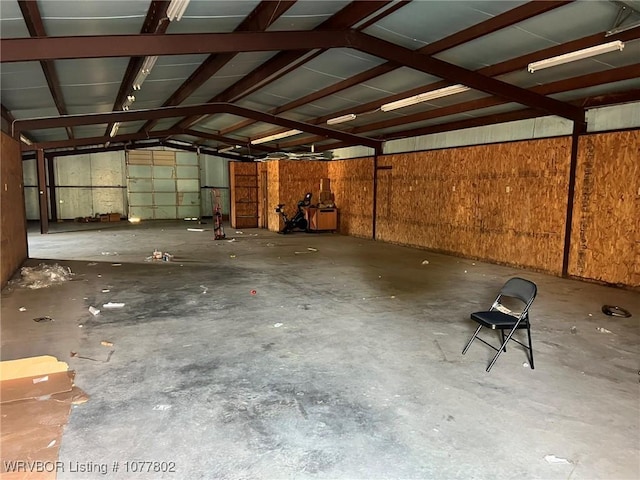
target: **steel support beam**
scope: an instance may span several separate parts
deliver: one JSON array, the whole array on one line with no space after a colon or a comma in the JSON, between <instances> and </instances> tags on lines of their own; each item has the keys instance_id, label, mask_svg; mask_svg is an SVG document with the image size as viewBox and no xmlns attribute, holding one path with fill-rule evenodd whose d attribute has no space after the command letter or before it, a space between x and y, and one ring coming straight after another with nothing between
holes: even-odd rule
<instances>
[{"instance_id":1,"label":"steel support beam","mask_svg":"<svg viewBox=\"0 0 640 480\"><path fill-rule=\"evenodd\" d=\"M178 107L171 107L143 110L131 110L127 111L78 115L72 115L60 117L49 117L33 119L16 120L13 125L13 130L17 135L21 131L64 127L71 126L154 119L218 113L226 113L277 125L291 129L296 129L324 137L349 142L353 145L364 145L373 148L379 146L380 142L363 136L359 136L340 131L276 116L226 103L214 103L201 105Z\"/></svg>"},{"instance_id":2,"label":"steel support beam","mask_svg":"<svg viewBox=\"0 0 640 480\"><path fill-rule=\"evenodd\" d=\"M51 220L55 222L58 220L57 203L56 187L55 178L55 166L54 162L55 158L53 156L45 155L47 162L49 190Z\"/></svg>"},{"instance_id":3,"label":"steel support beam","mask_svg":"<svg viewBox=\"0 0 640 480\"><path fill-rule=\"evenodd\" d=\"M579 143L580 135L586 132L586 123L582 122L574 122L572 134L572 141L567 194L567 205L565 225L564 246L563 253L562 276L566 278L569 274L568 272L572 231L573 213L574 209L576 180L577 160L579 148Z\"/></svg>"},{"instance_id":4,"label":"steel support beam","mask_svg":"<svg viewBox=\"0 0 640 480\"><path fill-rule=\"evenodd\" d=\"M38 183L39 205L39 212L40 228L41 234L47 234L49 229L49 224L48 201L46 181L46 169L44 151L40 149L36 151L37 163L37 177Z\"/></svg>"},{"instance_id":5,"label":"steel support beam","mask_svg":"<svg viewBox=\"0 0 640 480\"><path fill-rule=\"evenodd\" d=\"M20 38L2 39L1 47L1 63L51 60L166 55L257 52L266 51L308 50L319 48L333 48L350 46L346 30L304 31L244 32L159 35L151 34L86 36L67 36L39 38Z\"/></svg>"}]
</instances>

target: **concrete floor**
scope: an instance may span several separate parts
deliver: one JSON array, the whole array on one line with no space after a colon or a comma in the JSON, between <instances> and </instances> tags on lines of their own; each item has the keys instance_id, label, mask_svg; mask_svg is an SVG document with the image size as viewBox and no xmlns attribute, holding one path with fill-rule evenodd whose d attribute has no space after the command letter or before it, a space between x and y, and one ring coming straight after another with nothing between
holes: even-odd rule
<instances>
[{"instance_id":1,"label":"concrete floor","mask_svg":"<svg viewBox=\"0 0 640 480\"><path fill-rule=\"evenodd\" d=\"M638 293L355 238L329 234L277 235L264 230L226 231L236 242L212 241L211 226L175 222L148 222L138 225L52 225L61 233L29 235L30 266L44 260L70 266L75 274L73 281L37 291L13 286L2 290L2 360L49 353L67 361L77 373L76 384L92 396L88 403L74 407L62 441L61 462L119 463L119 472L82 474L82 478L254 479L259 478L315 478L348 479L395 478L428 479L458 478L623 479L640 478L640 385L639 381L640 297ZM460 352L475 328L468 313L488 307L502 283L515 274L536 281L540 292L531 312L536 370L523 366L527 355L519 348L508 349L488 375L485 370L493 351L476 341L464 357ZM175 462L174 473L156 474L125 473L126 461ZM603 304L621 305L634 313L628 320L605 316L600 310ZM92 316L87 308L109 302L124 302L126 307ZM145 263L154 248L174 254L174 262ZM551 454L569 461L565 464L550 464L544 457ZM100 361L70 358L70 350ZM55 322L35 323L33 317L52 316ZM66 472L59 479L77 479L79 474ZM207 228L206 232L189 232L186 227ZM103 339L115 343L111 349L100 345Z\"/></svg>"}]
</instances>

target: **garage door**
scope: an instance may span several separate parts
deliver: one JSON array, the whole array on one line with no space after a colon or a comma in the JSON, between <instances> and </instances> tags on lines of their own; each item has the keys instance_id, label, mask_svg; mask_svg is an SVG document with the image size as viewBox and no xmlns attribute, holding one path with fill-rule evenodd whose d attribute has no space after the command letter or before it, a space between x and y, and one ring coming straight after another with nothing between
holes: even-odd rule
<instances>
[{"instance_id":1,"label":"garage door","mask_svg":"<svg viewBox=\"0 0 640 480\"><path fill-rule=\"evenodd\" d=\"M129 216L144 219L176 219L188 217L199 217L200 207L200 186L198 160L197 155L186 152L152 151L137 150L127 152L127 176Z\"/></svg>"}]
</instances>

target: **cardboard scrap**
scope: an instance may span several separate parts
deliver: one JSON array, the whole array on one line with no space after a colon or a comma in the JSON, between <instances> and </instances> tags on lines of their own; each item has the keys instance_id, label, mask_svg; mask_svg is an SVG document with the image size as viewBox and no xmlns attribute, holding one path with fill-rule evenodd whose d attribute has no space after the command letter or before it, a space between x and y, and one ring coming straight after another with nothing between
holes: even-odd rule
<instances>
[{"instance_id":1,"label":"cardboard scrap","mask_svg":"<svg viewBox=\"0 0 640 480\"><path fill-rule=\"evenodd\" d=\"M0 399L2 415L2 428L0 432L0 447L3 462L0 466L0 477L4 479L56 479L55 468L50 471L7 471L10 462L39 462L54 465L58 458L64 426L66 425L72 405L86 402L89 398L83 391L73 385L75 372L68 370L68 365L52 356L43 356L0 362Z\"/></svg>"},{"instance_id":2,"label":"cardboard scrap","mask_svg":"<svg viewBox=\"0 0 640 480\"><path fill-rule=\"evenodd\" d=\"M41 376L48 374L59 372L66 372L68 369L68 364L60 361L55 357L51 356L40 356L0 362L0 381L11 380L11 379L28 377Z\"/></svg>"}]
</instances>

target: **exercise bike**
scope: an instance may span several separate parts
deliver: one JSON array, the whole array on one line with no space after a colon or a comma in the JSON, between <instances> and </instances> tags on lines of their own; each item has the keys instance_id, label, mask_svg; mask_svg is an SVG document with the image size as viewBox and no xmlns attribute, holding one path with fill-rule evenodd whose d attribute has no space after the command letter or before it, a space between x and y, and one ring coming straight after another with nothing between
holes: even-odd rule
<instances>
[{"instance_id":1,"label":"exercise bike","mask_svg":"<svg viewBox=\"0 0 640 480\"><path fill-rule=\"evenodd\" d=\"M279 233L286 234L295 230L296 229L304 231L308 231L308 223L305 217L305 212L303 208L310 206L311 202L312 193L308 192L302 200L297 203L297 211L293 217L289 219L287 215L283 210L284 204L278 204L275 210L275 212L280 214L284 221L284 225L282 229Z\"/></svg>"}]
</instances>

